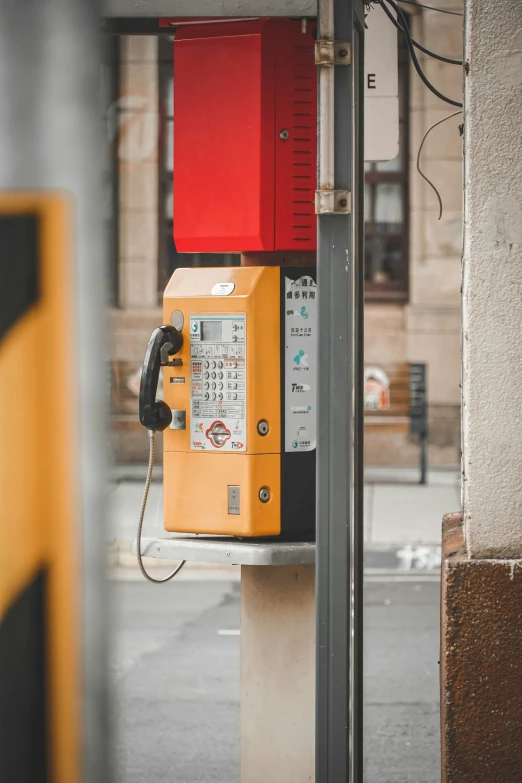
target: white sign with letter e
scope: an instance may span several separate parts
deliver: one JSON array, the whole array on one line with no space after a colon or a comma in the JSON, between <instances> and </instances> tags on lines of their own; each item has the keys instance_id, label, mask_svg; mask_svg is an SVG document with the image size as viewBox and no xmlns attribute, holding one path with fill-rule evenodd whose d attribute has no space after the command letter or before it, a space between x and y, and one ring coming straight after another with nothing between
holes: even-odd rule
<instances>
[{"instance_id":1,"label":"white sign with letter e","mask_svg":"<svg viewBox=\"0 0 522 783\"><path fill-rule=\"evenodd\" d=\"M398 87L398 32L379 4L375 4L370 9L365 19L367 28L365 32L365 82L364 86L365 130L364 136L365 152L364 157L366 161L386 161L396 157L399 150L399 110ZM391 13L396 14L390 6Z\"/></svg>"}]
</instances>

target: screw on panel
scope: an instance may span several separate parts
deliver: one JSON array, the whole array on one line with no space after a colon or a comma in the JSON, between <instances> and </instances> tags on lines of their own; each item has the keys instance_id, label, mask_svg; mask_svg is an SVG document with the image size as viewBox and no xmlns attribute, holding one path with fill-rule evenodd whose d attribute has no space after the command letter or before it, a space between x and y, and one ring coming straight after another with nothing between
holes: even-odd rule
<instances>
[{"instance_id":1,"label":"screw on panel","mask_svg":"<svg viewBox=\"0 0 522 783\"><path fill-rule=\"evenodd\" d=\"M259 492L259 497L261 501L261 502L266 503L270 498L270 492L268 488L266 487L262 487Z\"/></svg>"},{"instance_id":2,"label":"screw on panel","mask_svg":"<svg viewBox=\"0 0 522 783\"><path fill-rule=\"evenodd\" d=\"M265 420L260 420L258 423L257 428L258 432L261 436L265 436L268 433L269 429L268 422Z\"/></svg>"},{"instance_id":3,"label":"screw on panel","mask_svg":"<svg viewBox=\"0 0 522 783\"><path fill-rule=\"evenodd\" d=\"M281 130L279 135L281 140L288 140L289 136L290 135L288 130L284 129L282 130Z\"/></svg>"}]
</instances>

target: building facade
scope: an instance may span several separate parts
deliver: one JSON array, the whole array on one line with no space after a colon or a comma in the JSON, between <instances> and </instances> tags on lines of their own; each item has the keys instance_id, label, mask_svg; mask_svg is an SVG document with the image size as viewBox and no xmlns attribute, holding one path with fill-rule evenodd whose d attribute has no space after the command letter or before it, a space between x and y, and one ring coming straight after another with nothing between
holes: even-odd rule
<instances>
[{"instance_id":1,"label":"building facade","mask_svg":"<svg viewBox=\"0 0 522 783\"><path fill-rule=\"evenodd\" d=\"M429 465L457 465L460 459L460 299L462 227L462 145L459 130L460 114L432 130L422 150L421 169L439 190L444 212L440 220L437 196L417 171L417 155L424 133L431 125L455 111L425 88L411 66L401 35L399 41L400 119L400 153L394 161L366 164L366 260L365 360L374 366L410 362L426 362L428 375L429 433ZM111 304L111 414L114 456L118 462L144 461L148 449L147 439L137 420L138 375L151 331L162 322L161 295L166 282L177 266L241 263L239 255L178 255L172 239L173 92L172 36L124 36L111 40L108 53L113 65L110 71L107 125L112 150L111 211L114 230L110 238ZM460 58L462 50L462 16L455 14L443 14L409 5L408 21L414 38L444 56ZM418 461L418 444L412 435L373 426L364 439L366 464L415 465ZM427 75L441 92L459 101L462 91L462 69L418 54ZM436 0L440 7L452 8L449 0Z\"/></svg>"}]
</instances>

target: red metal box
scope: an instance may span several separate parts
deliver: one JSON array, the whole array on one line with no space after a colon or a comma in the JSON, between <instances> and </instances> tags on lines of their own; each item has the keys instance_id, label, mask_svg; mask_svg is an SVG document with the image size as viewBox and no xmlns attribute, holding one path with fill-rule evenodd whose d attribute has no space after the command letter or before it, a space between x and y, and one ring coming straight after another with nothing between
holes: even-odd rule
<instances>
[{"instance_id":1,"label":"red metal box","mask_svg":"<svg viewBox=\"0 0 522 783\"><path fill-rule=\"evenodd\" d=\"M179 27L174 44L174 237L178 252L236 252L290 250L314 250L316 246L316 224L313 201L316 184L316 118L317 86L314 59L314 27L302 33L300 20L260 20Z\"/></svg>"}]
</instances>

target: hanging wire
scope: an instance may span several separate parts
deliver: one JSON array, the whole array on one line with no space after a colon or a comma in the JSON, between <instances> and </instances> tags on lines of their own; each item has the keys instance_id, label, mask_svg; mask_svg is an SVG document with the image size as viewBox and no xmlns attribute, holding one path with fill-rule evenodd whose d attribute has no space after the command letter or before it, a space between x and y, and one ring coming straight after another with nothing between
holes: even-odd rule
<instances>
[{"instance_id":1,"label":"hanging wire","mask_svg":"<svg viewBox=\"0 0 522 783\"><path fill-rule=\"evenodd\" d=\"M422 171L420 167L420 158L424 143L432 130L446 121L462 113L461 109L441 119L430 126L424 135L418 150L416 163L417 171L433 190L437 197L439 205L439 213L438 220L441 219L443 212L443 206L441 197L439 192L435 185L428 178Z\"/></svg>"},{"instance_id":2,"label":"hanging wire","mask_svg":"<svg viewBox=\"0 0 522 783\"><path fill-rule=\"evenodd\" d=\"M141 572L148 581L158 584L166 582L172 579L182 569L186 562L184 559L166 576L162 578L155 578L148 573L143 562L142 555L142 535L143 523L151 484L155 460L155 431L148 429L149 443L149 460L144 492L138 523L136 543L136 549L138 564Z\"/></svg>"},{"instance_id":3,"label":"hanging wire","mask_svg":"<svg viewBox=\"0 0 522 783\"><path fill-rule=\"evenodd\" d=\"M417 2L414 0L400 0L400 2L412 5L418 7L427 9L447 14L459 16L463 16L463 12L459 11L452 10L439 8L421 3Z\"/></svg>"},{"instance_id":4,"label":"hanging wire","mask_svg":"<svg viewBox=\"0 0 522 783\"><path fill-rule=\"evenodd\" d=\"M425 47L416 40L412 38L410 33L410 38L413 45L422 52L436 59L446 63L462 66L463 62L462 60L450 58L439 54ZM383 7L389 18L397 29L404 34L405 34L403 26L398 22L392 14L388 13L386 8L384 5L384 0L377 0L379 4Z\"/></svg>"},{"instance_id":5,"label":"hanging wire","mask_svg":"<svg viewBox=\"0 0 522 783\"><path fill-rule=\"evenodd\" d=\"M418 61L409 31L406 19L402 11L393 0L386 0L394 9L400 17L402 22L402 26L401 30L405 37L413 64L419 76L425 85L434 94L446 103L462 108L462 103L449 98L437 90L433 84L426 77ZM382 7L389 18L395 23L393 16L386 4L384 0L380 0Z\"/></svg>"}]
</instances>

